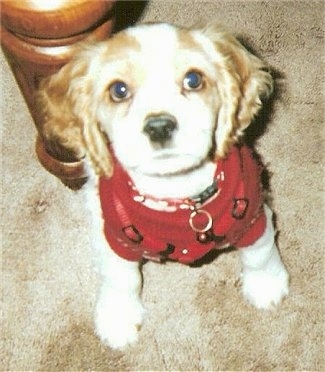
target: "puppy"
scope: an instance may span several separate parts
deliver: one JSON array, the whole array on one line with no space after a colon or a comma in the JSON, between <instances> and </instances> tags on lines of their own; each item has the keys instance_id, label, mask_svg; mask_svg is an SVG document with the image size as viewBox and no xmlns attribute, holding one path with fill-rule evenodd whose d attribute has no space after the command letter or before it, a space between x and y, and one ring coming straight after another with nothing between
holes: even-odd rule
<instances>
[{"instance_id":1,"label":"puppy","mask_svg":"<svg viewBox=\"0 0 325 372\"><path fill-rule=\"evenodd\" d=\"M272 78L262 62L250 53L231 35L218 26L211 25L195 29L185 29L166 24L144 24L122 31L106 41L85 46L73 59L56 74L42 82L38 95L38 101L43 110L44 120L43 134L48 141L55 141L88 161L90 178L87 188L88 203L93 219L93 240L102 279L95 319L97 333L102 341L113 348L121 348L136 341L145 312L140 298L142 282L139 266L143 258L158 261L172 260L188 264L202 258L211 250L233 246L238 248L243 263L242 286L244 297L257 308L266 309L278 304L288 292L288 276L275 244L271 210L264 204L260 181L261 165L257 162L249 148L241 143L241 137L261 107L261 102L272 93Z\"/></svg>"}]
</instances>

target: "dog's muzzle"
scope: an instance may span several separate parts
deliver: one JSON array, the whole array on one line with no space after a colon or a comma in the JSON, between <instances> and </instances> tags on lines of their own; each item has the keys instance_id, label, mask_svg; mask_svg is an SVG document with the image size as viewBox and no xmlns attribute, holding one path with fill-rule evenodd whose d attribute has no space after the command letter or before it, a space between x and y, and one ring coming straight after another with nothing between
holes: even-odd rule
<instances>
[{"instance_id":1,"label":"dog's muzzle","mask_svg":"<svg viewBox=\"0 0 325 372\"><path fill-rule=\"evenodd\" d=\"M144 129L144 133L148 135L149 139L153 142L163 145L172 138L173 133L177 128L177 120L173 116L166 114L160 115L151 115L146 118L145 123Z\"/></svg>"}]
</instances>

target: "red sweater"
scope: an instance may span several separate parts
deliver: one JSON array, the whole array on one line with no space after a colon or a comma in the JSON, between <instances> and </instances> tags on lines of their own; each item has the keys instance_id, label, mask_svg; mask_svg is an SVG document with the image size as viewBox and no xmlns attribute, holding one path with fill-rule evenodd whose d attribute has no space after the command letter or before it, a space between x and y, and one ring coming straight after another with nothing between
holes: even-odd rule
<instances>
[{"instance_id":1,"label":"red sweater","mask_svg":"<svg viewBox=\"0 0 325 372\"><path fill-rule=\"evenodd\" d=\"M238 147L234 146L227 157L217 161L214 187L208 191L208 199L200 194L202 204L194 206L194 200L188 199L192 209L183 209L178 206L175 211L169 212L153 210L142 204L136 196L131 180L120 164L116 162L113 176L109 179L101 178L99 184L99 191L104 221L104 230L107 241L113 250L120 256L127 260L136 261L145 258L160 261L166 259L175 260L184 263L191 263L201 258L213 249L218 249L230 246L241 248L252 244L263 234L266 224L266 219L263 207L263 199L260 178L262 167L253 157L252 153L246 146ZM198 232L201 222L203 232Z\"/></svg>"}]
</instances>

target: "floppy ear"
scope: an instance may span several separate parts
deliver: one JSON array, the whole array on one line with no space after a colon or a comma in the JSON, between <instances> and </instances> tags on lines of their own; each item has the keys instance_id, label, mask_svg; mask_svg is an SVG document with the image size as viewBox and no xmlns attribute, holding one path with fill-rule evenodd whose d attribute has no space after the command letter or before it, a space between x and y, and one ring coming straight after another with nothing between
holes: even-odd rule
<instances>
[{"instance_id":1,"label":"floppy ear","mask_svg":"<svg viewBox=\"0 0 325 372\"><path fill-rule=\"evenodd\" d=\"M111 157L108 150L106 137L101 130L95 114L96 105L92 100L92 80L87 75L89 63L86 53L85 54L67 64L57 73L45 79L41 82L36 97L37 102L40 107L44 123L42 129L42 134L46 140L53 144L57 143L71 152L80 159L87 155L94 167L97 174L109 176L112 174L112 164Z\"/></svg>"},{"instance_id":2,"label":"floppy ear","mask_svg":"<svg viewBox=\"0 0 325 372\"><path fill-rule=\"evenodd\" d=\"M214 59L218 76L219 92L221 96L221 105L218 116L216 134L216 153L218 157L224 157L232 145L237 142L260 109L262 105L262 99L266 98L272 93L273 87L273 82L271 74L267 70L266 65L260 60L245 49L236 38L218 26L213 25L209 25L201 31L214 43Z\"/></svg>"}]
</instances>

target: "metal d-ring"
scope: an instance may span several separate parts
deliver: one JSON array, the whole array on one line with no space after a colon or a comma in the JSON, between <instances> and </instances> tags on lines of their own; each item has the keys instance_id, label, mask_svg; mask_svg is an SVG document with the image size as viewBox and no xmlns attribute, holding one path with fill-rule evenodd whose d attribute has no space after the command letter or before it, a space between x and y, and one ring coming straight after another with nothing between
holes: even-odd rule
<instances>
[{"instance_id":1,"label":"metal d-ring","mask_svg":"<svg viewBox=\"0 0 325 372\"><path fill-rule=\"evenodd\" d=\"M213 220L209 212L206 211L201 209L195 209L191 214L189 218L189 223L192 230L198 233L202 233L206 232L211 229L213 224ZM199 227L195 226L194 221L195 216L199 215L200 214L204 214L207 218L206 226L202 228L203 227Z\"/></svg>"}]
</instances>

